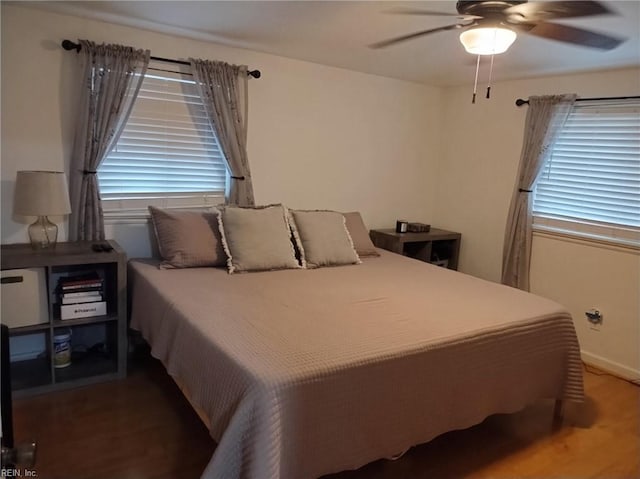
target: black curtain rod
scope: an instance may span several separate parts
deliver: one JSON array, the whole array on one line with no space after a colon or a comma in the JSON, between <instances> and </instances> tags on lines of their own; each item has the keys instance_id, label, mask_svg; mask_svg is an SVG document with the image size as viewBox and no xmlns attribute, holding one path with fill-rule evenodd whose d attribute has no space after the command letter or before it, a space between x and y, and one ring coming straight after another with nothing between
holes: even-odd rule
<instances>
[{"instance_id":1,"label":"black curtain rod","mask_svg":"<svg viewBox=\"0 0 640 479\"><path fill-rule=\"evenodd\" d=\"M577 102L584 101L591 101L614 100L640 99L640 96L622 96L620 97L606 97L584 98L577 98L576 100ZM529 100L520 99L520 98L515 101L516 106L520 107L521 105L529 104Z\"/></svg>"},{"instance_id":2,"label":"black curtain rod","mask_svg":"<svg viewBox=\"0 0 640 479\"><path fill-rule=\"evenodd\" d=\"M65 50L69 51L74 49L79 53L81 49L82 45L66 39L63 40L61 45ZM150 59L153 60L176 64L185 65L189 66L190 62L160 57L151 56ZM260 70L250 70L246 73L250 76L256 79L260 78L261 74Z\"/></svg>"}]
</instances>

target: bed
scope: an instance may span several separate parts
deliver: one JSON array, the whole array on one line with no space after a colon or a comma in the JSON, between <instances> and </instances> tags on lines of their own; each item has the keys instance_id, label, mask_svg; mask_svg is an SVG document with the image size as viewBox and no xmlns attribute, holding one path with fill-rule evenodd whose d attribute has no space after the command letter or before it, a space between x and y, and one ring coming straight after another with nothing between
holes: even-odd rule
<instances>
[{"instance_id":1,"label":"bed","mask_svg":"<svg viewBox=\"0 0 640 479\"><path fill-rule=\"evenodd\" d=\"M514 412L541 398L583 401L582 369L578 343L570 314L557 303L531 294L380 250L381 257L362 259L363 264L311 270L300 269L229 275L223 268L158 269L153 259L130 262L132 305L131 325L149 342L153 356L161 360L206 423L218 445L202 479L312 478L361 466L376 459L395 456L410 447L428 441L445 432L475 425L491 414Z\"/></svg>"}]
</instances>

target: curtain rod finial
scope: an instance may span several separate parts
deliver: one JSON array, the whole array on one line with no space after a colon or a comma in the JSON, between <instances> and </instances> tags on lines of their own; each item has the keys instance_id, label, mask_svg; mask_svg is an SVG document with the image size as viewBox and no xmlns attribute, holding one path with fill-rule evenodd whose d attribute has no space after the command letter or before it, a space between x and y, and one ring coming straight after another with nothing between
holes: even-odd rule
<instances>
[{"instance_id":1,"label":"curtain rod finial","mask_svg":"<svg viewBox=\"0 0 640 479\"><path fill-rule=\"evenodd\" d=\"M73 42L67 39L66 39L62 41L61 45L65 50L69 51L74 49L78 52L80 52L81 48L81 44Z\"/></svg>"},{"instance_id":2,"label":"curtain rod finial","mask_svg":"<svg viewBox=\"0 0 640 479\"><path fill-rule=\"evenodd\" d=\"M516 106L520 107L521 106L529 103L529 101L528 100L524 100L519 98L515 102Z\"/></svg>"}]
</instances>

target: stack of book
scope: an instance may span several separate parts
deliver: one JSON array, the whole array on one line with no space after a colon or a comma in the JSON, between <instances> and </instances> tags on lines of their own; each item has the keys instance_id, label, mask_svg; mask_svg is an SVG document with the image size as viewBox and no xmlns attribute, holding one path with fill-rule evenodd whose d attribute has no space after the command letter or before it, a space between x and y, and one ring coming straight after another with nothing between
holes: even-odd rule
<instances>
[{"instance_id":1,"label":"stack of book","mask_svg":"<svg viewBox=\"0 0 640 479\"><path fill-rule=\"evenodd\" d=\"M60 317L62 320L106 315L106 302L103 297L104 280L95 272L91 273L60 278L58 282L58 289L60 308Z\"/></svg>"}]
</instances>

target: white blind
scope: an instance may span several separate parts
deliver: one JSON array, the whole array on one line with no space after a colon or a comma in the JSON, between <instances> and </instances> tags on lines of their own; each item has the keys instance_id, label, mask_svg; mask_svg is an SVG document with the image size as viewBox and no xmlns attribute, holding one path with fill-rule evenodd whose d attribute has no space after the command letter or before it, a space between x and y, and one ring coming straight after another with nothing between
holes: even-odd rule
<instances>
[{"instance_id":1,"label":"white blind","mask_svg":"<svg viewBox=\"0 0 640 479\"><path fill-rule=\"evenodd\" d=\"M536 183L533 206L534 215L569 220L575 223L586 222L629 229L640 229L640 102L635 100L616 103L582 102L576 104L553 147L553 152Z\"/></svg>"},{"instance_id":2,"label":"white blind","mask_svg":"<svg viewBox=\"0 0 640 479\"><path fill-rule=\"evenodd\" d=\"M146 74L131 115L116 146L99 168L98 177L102 198L108 200L118 200L138 198L199 197L224 194L227 176L226 165L220 147L207 119L203 105L196 91L194 82L181 74L164 73L160 75L151 71Z\"/></svg>"}]
</instances>

